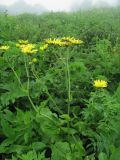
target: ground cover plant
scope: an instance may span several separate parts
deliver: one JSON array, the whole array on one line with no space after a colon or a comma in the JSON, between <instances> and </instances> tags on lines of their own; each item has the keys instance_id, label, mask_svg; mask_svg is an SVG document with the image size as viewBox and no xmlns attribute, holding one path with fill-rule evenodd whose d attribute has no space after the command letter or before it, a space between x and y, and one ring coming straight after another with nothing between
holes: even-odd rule
<instances>
[{"instance_id":1,"label":"ground cover plant","mask_svg":"<svg viewBox=\"0 0 120 160\"><path fill-rule=\"evenodd\" d=\"M26 14L15 16L11 16L4 13L0 15L0 155L0 160L15 160L119 160L120 154L120 68L120 8L103 9L72 13L47 13L39 16L35 15Z\"/></svg>"}]
</instances>

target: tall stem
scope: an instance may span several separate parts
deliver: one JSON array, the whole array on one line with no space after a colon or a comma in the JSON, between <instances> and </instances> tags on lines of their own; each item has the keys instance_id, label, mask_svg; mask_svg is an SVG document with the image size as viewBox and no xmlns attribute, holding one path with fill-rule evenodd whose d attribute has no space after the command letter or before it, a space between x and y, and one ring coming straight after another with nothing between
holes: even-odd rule
<instances>
[{"instance_id":1,"label":"tall stem","mask_svg":"<svg viewBox=\"0 0 120 160\"><path fill-rule=\"evenodd\" d=\"M24 57L25 67L27 78L27 96L34 110L37 112L37 110L30 96L29 89L30 91L30 81L29 70L27 66L27 60L25 56Z\"/></svg>"},{"instance_id":2,"label":"tall stem","mask_svg":"<svg viewBox=\"0 0 120 160\"><path fill-rule=\"evenodd\" d=\"M27 58L28 57L24 56L25 67L27 78L27 90L29 95L29 90L30 82L29 71L27 65Z\"/></svg>"},{"instance_id":3,"label":"tall stem","mask_svg":"<svg viewBox=\"0 0 120 160\"><path fill-rule=\"evenodd\" d=\"M70 76L69 62L69 53L68 53L66 61L67 73L67 84L68 88L67 86L68 90L68 115L70 115L70 108L71 94L71 89Z\"/></svg>"},{"instance_id":4,"label":"tall stem","mask_svg":"<svg viewBox=\"0 0 120 160\"><path fill-rule=\"evenodd\" d=\"M39 112L38 111L33 102L29 94L29 87L30 83L28 82L30 82L29 75L29 71L27 67L27 63L25 58L24 61L25 59L25 67L28 80L27 87L27 96L29 101L31 105L35 111L35 112ZM9 65L14 74L20 85L23 90L24 88L24 87L17 73L14 69L14 67L13 67L10 65ZM44 114L40 113L38 114L43 115L41 116L45 117L50 120L56 125L55 121L48 116ZM59 126L57 127L60 127L61 131L63 129ZM9 61L8 60L8 62L9 62Z\"/></svg>"},{"instance_id":5,"label":"tall stem","mask_svg":"<svg viewBox=\"0 0 120 160\"><path fill-rule=\"evenodd\" d=\"M61 114L62 114L64 113L60 110L52 96L49 92L47 88L46 87L45 92L49 98L53 103L56 109L56 111L57 111ZM32 72L34 77L39 81L41 81L39 76L35 73L35 68L32 67Z\"/></svg>"}]
</instances>

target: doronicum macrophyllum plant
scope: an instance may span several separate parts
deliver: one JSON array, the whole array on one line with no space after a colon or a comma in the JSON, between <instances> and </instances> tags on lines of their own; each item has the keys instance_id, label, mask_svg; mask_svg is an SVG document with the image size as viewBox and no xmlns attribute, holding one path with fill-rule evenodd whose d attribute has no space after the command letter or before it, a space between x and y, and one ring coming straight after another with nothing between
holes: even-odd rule
<instances>
[{"instance_id":1,"label":"doronicum macrophyllum plant","mask_svg":"<svg viewBox=\"0 0 120 160\"><path fill-rule=\"evenodd\" d=\"M27 14L16 16L10 16L6 14L0 14L1 33L0 36L0 159L19 160L95 160L114 160L119 158L120 142L119 138L120 128L119 121L120 123L120 88L119 81L120 73L119 68L120 64L119 53L119 41L120 37L119 33L120 29L119 24L119 15L120 10L115 9L102 10L102 12L98 10L72 13L55 13L39 15L40 16ZM14 32L10 31L14 28Z\"/></svg>"}]
</instances>

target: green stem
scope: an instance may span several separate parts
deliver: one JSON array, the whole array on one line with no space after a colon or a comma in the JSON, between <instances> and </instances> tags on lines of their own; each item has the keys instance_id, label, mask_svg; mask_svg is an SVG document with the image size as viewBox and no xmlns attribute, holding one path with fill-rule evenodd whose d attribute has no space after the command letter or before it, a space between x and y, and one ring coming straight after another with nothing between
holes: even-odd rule
<instances>
[{"instance_id":1,"label":"green stem","mask_svg":"<svg viewBox=\"0 0 120 160\"><path fill-rule=\"evenodd\" d=\"M14 74L19 83L21 87L22 89L23 87L22 83L16 72L12 66L10 66L10 67Z\"/></svg>"},{"instance_id":2,"label":"green stem","mask_svg":"<svg viewBox=\"0 0 120 160\"><path fill-rule=\"evenodd\" d=\"M35 70L34 63L31 67L33 75L36 79L39 79L39 76L38 78L36 71Z\"/></svg>"},{"instance_id":3,"label":"green stem","mask_svg":"<svg viewBox=\"0 0 120 160\"><path fill-rule=\"evenodd\" d=\"M29 101L31 104L33 108L36 112L37 114L38 111L35 106L29 94L29 70L28 72L26 61L25 62L25 66L28 80L28 83L27 88L28 90L27 94L28 92L27 96L29 100ZM23 85L19 77L16 72L12 66L10 66L10 67L14 74L16 78L21 86L22 89L23 87ZM41 115L49 119L50 120L56 125L56 122L55 124L54 120L51 119L51 118L44 114L38 113ZM63 129L59 126L57 126L61 128L59 129Z\"/></svg>"},{"instance_id":4,"label":"green stem","mask_svg":"<svg viewBox=\"0 0 120 160\"><path fill-rule=\"evenodd\" d=\"M63 113L59 108L54 100L48 90L49 89L46 89L46 93L53 103L59 113L63 114ZM33 76L38 80L40 80L40 78L36 75L35 70L36 69L32 67Z\"/></svg>"},{"instance_id":5,"label":"green stem","mask_svg":"<svg viewBox=\"0 0 120 160\"><path fill-rule=\"evenodd\" d=\"M25 68L27 77L27 94L28 92L27 96L34 110L37 112L37 110L30 96L29 89L30 91L30 81L29 70L27 66L27 59L24 55Z\"/></svg>"},{"instance_id":6,"label":"green stem","mask_svg":"<svg viewBox=\"0 0 120 160\"><path fill-rule=\"evenodd\" d=\"M27 60L25 56L24 54L24 57L25 67L27 78L27 90L29 95L29 88L30 84L29 71L27 65Z\"/></svg>"},{"instance_id":7,"label":"green stem","mask_svg":"<svg viewBox=\"0 0 120 160\"><path fill-rule=\"evenodd\" d=\"M70 76L69 62L69 55L67 55L66 68L67 66L67 78L68 92L68 114L70 117L70 109L71 95L71 89Z\"/></svg>"},{"instance_id":8,"label":"green stem","mask_svg":"<svg viewBox=\"0 0 120 160\"><path fill-rule=\"evenodd\" d=\"M29 92L27 96L33 108L36 112L38 112L29 94Z\"/></svg>"},{"instance_id":9,"label":"green stem","mask_svg":"<svg viewBox=\"0 0 120 160\"><path fill-rule=\"evenodd\" d=\"M25 60L25 66L28 79L27 89L27 93L26 91L28 99L34 110L37 112L37 110L30 97L29 92L29 73L27 69L27 65ZM11 65L9 65L15 76L19 83L22 89L24 89L24 87L17 73ZM8 63L9 64L9 60Z\"/></svg>"},{"instance_id":10,"label":"green stem","mask_svg":"<svg viewBox=\"0 0 120 160\"><path fill-rule=\"evenodd\" d=\"M67 76L66 74L67 81L66 79L67 83L68 97L68 115L70 118L70 110L71 96L71 89L70 76L69 62L69 52L68 50L66 60L66 64ZM70 122L69 119L67 123L68 133L68 140L71 151L72 153L72 150L70 142L70 136L71 136L69 132L70 126Z\"/></svg>"}]
</instances>

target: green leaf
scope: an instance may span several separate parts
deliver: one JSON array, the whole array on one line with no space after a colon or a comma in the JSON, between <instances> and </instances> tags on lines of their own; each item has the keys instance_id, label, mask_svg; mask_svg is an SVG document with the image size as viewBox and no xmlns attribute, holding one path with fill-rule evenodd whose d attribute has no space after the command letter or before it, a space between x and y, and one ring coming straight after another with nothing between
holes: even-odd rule
<instances>
[{"instance_id":1,"label":"green leaf","mask_svg":"<svg viewBox=\"0 0 120 160\"><path fill-rule=\"evenodd\" d=\"M6 137L11 138L9 139L14 139L15 133L13 127L12 129L12 125L11 127L10 124L4 119L2 119L1 122L2 130Z\"/></svg>"},{"instance_id":2,"label":"green leaf","mask_svg":"<svg viewBox=\"0 0 120 160\"><path fill-rule=\"evenodd\" d=\"M45 160L44 157L44 153L40 153L42 154L38 153L38 154L34 151L30 151L26 154L24 154L17 156L21 159L19 160Z\"/></svg>"},{"instance_id":3,"label":"green leaf","mask_svg":"<svg viewBox=\"0 0 120 160\"><path fill-rule=\"evenodd\" d=\"M63 120L70 121L71 120L70 116L67 114L62 114L64 115L60 115L60 118L65 119Z\"/></svg>"},{"instance_id":4,"label":"green leaf","mask_svg":"<svg viewBox=\"0 0 120 160\"><path fill-rule=\"evenodd\" d=\"M42 133L42 138L48 141L51 139L53 141L57 140L56 139L59 135L60 131L59 124L59 120L56 114L52 113L48 108L39 108L39 110L36 116L36 120L38 127L39 125L38 131L39 129L38 133L39 131L41 135Z\"/></svg>"},{"instance_id":5,"label":"green leaf","mask_svg":"<svg viewBox=\"0 0 120 160\"><path fill-rule=\"evenodd\" d=\"M36 142L32 143L32 146L33 150L39 151L44 149L46 146L43 142Z\"/></svg>"},{"instance_id":6,"label":"green leaf","mask_svg":"<svg viewBox=\"0 0 120 160\"><path fill-rule=\"evenodd\" d=\"M25 112L24 117L24 121L25 125L30 124L31 119L31 115L30 112Z\"/></svg>"},{"instance_id":7,"label":"green leaf","mask_svg":"<svg viewBox=\"0 0 120 160\"><path fill-rule=\"evenodd\" d=\"M99 159L100 160L108 160L107 155L105 153L101 152L98 157Z\"/></svg>"},{"instance_id":8,"label":"green leaf","mask_svg":"<svg viewBox=\"0 0 120 160\"><path fill-rule=\"evenodd\" d=\"M20 84L16 81L13 82L4 84L2 84L1 83L0 88L6 90L6 92L5 92L1 95L0 100L3 106L4 105L9 105L10 103L14 103L16 99L20 97L24 97L27 96L27 92L22 88L21 88Z\"/></svg>"},{"instance_id":9,"label":"green leaf","mask_svg":"<svg viewBox=\"0 0 120 160\"><path fill-rule=\"evenodd\" d=\"M28 150L29 148L29 146L19 145L11 145L13 146L9 147L8 153L16 153L21 154L24 150L24 152Z\"/></svg>"},{"instance_id":10,"label":"green leaf","mask_svg":"<svg viewBox=\"0 0 120 160\"><path fill-rule=\"evenodd\" d=\"M8 138L4 140L0 145L0 153L7 153L9 149L9 145L10 146L13 144L14 140L15 139L10 139ZM10 138L11 138L11 137L10 136Z\"/></svg>"},{"instance_id":11,"label":"green leaf","mask_svg":"<svg viewBox=\"0 0 120 160\"><path fill-rule=\"evenodd\" d=\"M67 153L70 153L70 148L68 143L66 142L57 142L53 145L52 146L52 156L51 160L66 160L66 157Z\"/></svg>"},{"instance_id":12,"label":"green leaf","mask_svg":"<svg viewBox=\"0 0 120 160\"><path fill-rule=\"evenodd\" d=\"M78 130L76 130L72 128L62 127L63 132L67 134L68 133L72 135L73 135L78 132L76 131Z\"/></svg>"},{"instance_id":13,"label":"green leaf","mask_svg":"<svg viewBox=\"0 0 120 160\"><path fill-rule=\"evenodd\" d=\"M30 139L31 135L31 130L27 129L29 130L26 130L26 134L25 132L24 137L25 143L28 143Z\"/></svg>"},{"instance_id":14,"label":"green leaf","mask_svg":"<svg viewBox=\"0 0 120 160\"><path fill-rule=\"evenodd\" d=\"M76 143L71 145L71 146L73 149L74 155L78 157L79 155L79 158L83 158L81 157L85 156L85 150L83 146L82 141L79 139Z\"/></svg>"}]
</instances>

